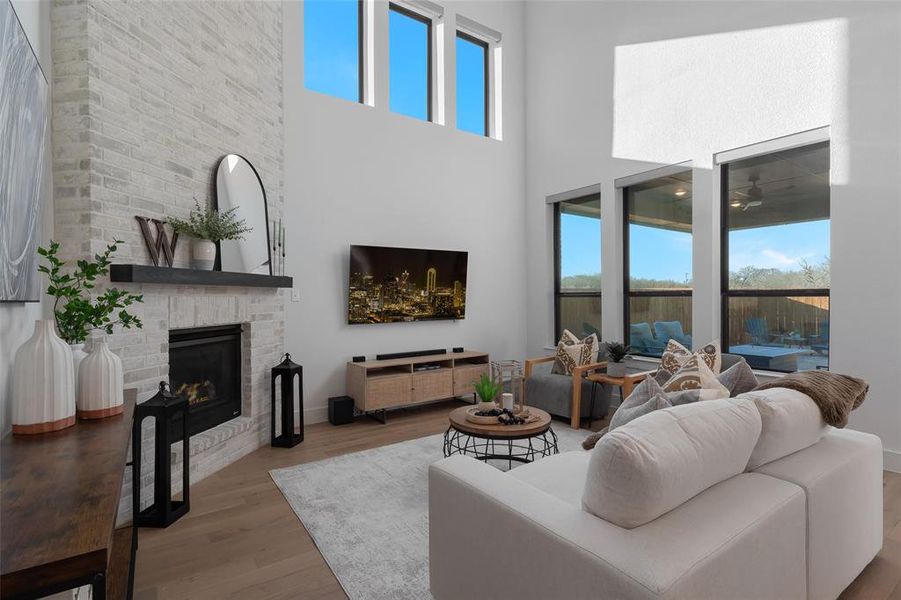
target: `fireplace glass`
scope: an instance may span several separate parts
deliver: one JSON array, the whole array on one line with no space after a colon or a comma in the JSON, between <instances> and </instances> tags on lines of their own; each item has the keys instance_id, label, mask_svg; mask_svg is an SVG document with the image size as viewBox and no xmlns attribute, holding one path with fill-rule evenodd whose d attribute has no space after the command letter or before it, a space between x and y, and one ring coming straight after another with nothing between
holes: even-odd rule
<instances>
[{"instance_id":1,"label":"fireplace glass","mask_svg":"<svg viewBox=\"0 0 901 600\"><path fill-rule=\"evenodd\" d=\"M189 406L189 433L194 435L239 416L241 411L241 325L230 325L189 329L171 330L169 339L170 388L173 394L187 399ZM181 440L181 424L173 424L172 431L174 441Z\"/></svg>"}]
</instances>

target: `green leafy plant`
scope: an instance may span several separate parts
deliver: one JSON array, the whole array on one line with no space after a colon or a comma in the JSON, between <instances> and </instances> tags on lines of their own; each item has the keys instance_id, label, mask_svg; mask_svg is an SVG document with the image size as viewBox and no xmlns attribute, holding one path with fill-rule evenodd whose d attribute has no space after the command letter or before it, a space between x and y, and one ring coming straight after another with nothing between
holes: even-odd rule
<instances>
[{"instance_id":1,"label":"green leafy plant","mask_svg":"<svg viewBox=\"0 0 901 600\"><path fill-rule=\"evenodd\" d=\"M60 244L52 240L48 248L38 247L38 254L46 260L46 264L39 265L38 271L47 275L49 282L47 293L54 298L53 312L60 335L68 344L83 343L92 330L101 330L111 335L115 326L142 328L142 321L128 312L125 308L137 302L143 302L143 296L129 293L115 288L110 288L92 300L90 294L98 277L108 275L112 257L121 241L117 240L102 253L95 255L94 261L78 260L74 272L64 274L62 270L66 263L58 258Z\"/></svg>"},{"instance_id":2,"label":"green leafy plant","mask_svg":"<svg viewBox=\"0 0 901 600\"><path fill-rule=\"evenodd\" d=\"M607 353L611 362L618 363L622 362L628 355L630 347L618 342L605 342Z\"/></svg>"},{"instance_id":3,"label":"green leafy plant","mask_svg":"<svg viewBox=\"0 0 901 600\"><path fill-rule=\"evenodd\" d=\"M195 197L195 208L191 210L188 220L184 220L173 217L166 219L175 232L197 238L217 242L223 240L236 240L244 238L244 234L252 230L243 219L239 220L234 215L237 207L221 212L209 207L201 207Z\"/></svg>"},{"instance_id":4,"label":"green leafy plant","mask_svg":"<svg viewBox=\"0 0 901 600\"><path fill-rule=\"evenodd\" d=\"M492 402L497 396L500 391L500 386L489 378L486 374L482 374L480 380L474 384L474 388L477 394L480 398L482 402Z\"/></svg>"}]
</instances>

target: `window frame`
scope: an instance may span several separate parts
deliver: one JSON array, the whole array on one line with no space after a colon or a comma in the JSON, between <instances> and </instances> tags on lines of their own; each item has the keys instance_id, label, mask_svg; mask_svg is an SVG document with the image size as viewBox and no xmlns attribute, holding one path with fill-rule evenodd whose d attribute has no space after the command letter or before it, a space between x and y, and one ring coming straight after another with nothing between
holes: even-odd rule
<instances>
[{"instance_id":1,"label":"window frame","mask_svg":"<svg viewBox=\"0 0 901 600\"><path fill-rule=\"evenodd\" d=\"M686 297L693 298L693 287L694 277L692 277L692 288L684 290L668 290L664 291L650 290L631 290L630 281L631 272L630 255L630 235L629 230L630 222L629 189L635 185L664 177L686 172L693 173L691 162L675 164L632 176L622 178L616 182L621 191L622 203L622 239L623 247L622 265L623 287L623 339L626 346L631 345L631 299L645 297ZM631 355L652 358L661 358L657 355L630 351ZM694 222L692 218L692 243L694 239ZM692 259L693 260L694 249L692 244ZM695 197L692 191L692 203Z\"/></svg>"},{"instance_id":2,"label":"window frame","mask_svg":"<svg viewBox=\"0 0 901 600\"><path fill-rule=\"evenodd\" d=\"M561 276L562 260L561 251L562 247L561 240L561 208L564 203L588 199L596 196L600 199L600 187L590 186L570 193L558 194L549 198L548 202L553 204L553 226L554 276L554 322L555 342L562 334L560 314L561 298L598 298L601 302L601 325L603 322L603 305L602 292L600 288L596 291L562 291L561 285ZM602 216L599 216L599 229L601 225Z\"/></svg>"},{"instance_id":3,"label":"window frame","mask_svg":"<svg viewBox=\"0 0 901 600\"><path fill-rule=\"evenodd\" d=\"M358 98L357 103L361 104L365 104L365 84L364 80L365 74L365 50L364 52L365 26L364 0L358 0L357 14L358 34L358 39L357 43L358 49Z\"/></svg>"},{"instance_id":4,"label":"window frame","mask_svg":"<svg viewBox=\"0 0 901 600\"><path fill-rule=\"evenodd\" d=\"M455 31L456 35L454 39L459 38L479 46L483 49L484 53L483 67L484 89L483 105L484 109L484 132L483 137L491 137L490 126L490 98L491 94L489 86L490 82L489 67L491 46L489 42L479 38L457 28ZM455 64L455 71L459 68L458 64ZM459 93L455 88L455 95ZM455 73L455 82L456 80L456 71Z\"/></svg>"},{"instance_id":5,"label":"window frame","mask_svg":"<svg viewBox=\"0 0 901 600\"><path fill-rule=\"evenodd\" d=\"M731 347L729 335L729 302L731 298L788 297L824 297L830 300L829 308L827 312L831 322L831 305L830 288L762 289L729 289L729 211L730 207L729 190L729 166L744 159L776 153L782 151L816 145L824 141L832 145L827 136L825 139L796 144L789 144L761 151L733 157L718 163L720 175L720 330L723 352L728 352ZM793 372L773 369L767 369L773 372L786 373ZM830 183L830 224L831 222L831 181ZM772 140L761 144L771 144Z\"/></svg>"},{"instance_id":6,"label":"window frame","mask_svg":"<svg viewBox=\"0 0 901 600\"><path fill-rule=\"evenodd\" d=\"M393 2L389 2L388 8L389 12L393 11L426 25L427 31L427 53L426 57L427 67L427 76L426 80L427 90L427 122L434 122L434 115L433 106L434 102L433 91L433 34L434 20L430 17L410 9L400 4ZM390 112L390 97L391 91L389 86L388 106ZM402 113L394 113L415 118L410 115L405 115ZM362 49L361 51L361 66L362 64ZM389 24L389 37L390 35L390 22ZM361 8L363 0L360 0ZM390 51L389 53L389 65L390 63Z\"/></svg>"}]
</instances>

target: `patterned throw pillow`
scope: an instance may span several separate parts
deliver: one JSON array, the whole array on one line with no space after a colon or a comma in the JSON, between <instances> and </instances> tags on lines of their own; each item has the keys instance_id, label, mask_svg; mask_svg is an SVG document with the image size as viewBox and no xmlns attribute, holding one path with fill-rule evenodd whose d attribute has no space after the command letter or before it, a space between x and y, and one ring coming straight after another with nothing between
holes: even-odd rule
<instances>
[{"instance_id":1,"label":"patterned throw pillow","mask_svg":"<svg viewBox=\"0 0 901 600\"><path fill-rule=\"evenodd\" d=\"M673 392L698 389L712 390L719 394L718 398L729 398L729 390L719 382L714 374L700 355L695 354L682 364L681 368L669 379L663 387L664 392ZM712 399L713 393L707 393L702 399Z\"/></svg>"},{"instance_id":2,"label":"patterned throw pillow","mask_svg":"<svg viewBox=\"0 0 901 600\"><path fill-rule=\"evenodd\" d=\"M551 372L557 374L571 375L574 367L589 364L596 362L600 346L597 335L593 333L581 340L568 330L565 329L557 346L556 357Z\"/></svg>"},{"instance_id":3,"label":"patterned throw pillow","mask_svg":"<svg viewBox=\"0 0 901 600\"><path fill-rule=\"evenodd\" d=\"M648 412L652 412L651 404L651 400L659 396L664 397L664 390L659 386L654 378L648 377L636 386L632 392L621 404L617 409L611 418L609 429L611 431L639 416Z\"/></svg>"},{"instance_id":4,"label":"patterned throw pillow","mask_svg":"<svg viewBox=\"0 0 901 600\"><path fill-rule=\"evenodd\" d=\"M661 363L660 370L673 374L680 369L683 364L692 356L699 356L714 374L719 374L722 362L720 344L719 340L715 340L705 345L693 354L690 350L675 340L670 338L661 358Z\"/></svg>"}]
</instances>

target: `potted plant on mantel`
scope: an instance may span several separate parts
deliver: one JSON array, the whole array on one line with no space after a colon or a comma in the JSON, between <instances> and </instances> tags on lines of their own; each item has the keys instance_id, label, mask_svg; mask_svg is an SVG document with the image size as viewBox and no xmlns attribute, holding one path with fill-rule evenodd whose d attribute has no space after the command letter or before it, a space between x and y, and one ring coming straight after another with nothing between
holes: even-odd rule
<instances>
[{"instance_id":1,"label":"potted plant on mantel","mask_svg":"<svg viewBox=\"0 0 901 600\"><path fill-rule=\"evenodd\" d=\"M629 357L630 347L618 342L605 342L608 358L606 373L611 376L616 377L624 377L626 368L625 359Z\"/></svg>"},{"instance_id":2,"label":"potted plant on mantel","mask_svg":"<svg viewBox=\"0 0 901 600\"><path fill-rule=\"evenodd\" d=\"M94 261L78 260L74 272L62 273L65 263L58 258L60 244L51 240L49 248L39 247L38 254L47 260L37 268L48 277L47 294L54 299L53 320L36 320L34 335L17 350L13 375L13 433L21 434L40 433L61 429L74 424L76 412L83 418L100 418L122 412L123 377L121 360L109 350L105 340L93 340L91 354L85 354L83 347L89 332L99 330L111 334L115 326L142 328L142 322L125 308L143 300L142 296L111 287L91 300L90 295L98 277L108 275L112 256L121 240L108 245L104 253L94 255Z\"/></svg>"},{"instance_id":3,"label":"potted plant on mantel","mask_svg":"<svg viewBox=\"0 0 901 600\"><path fill-rule=\"evenodd\" d=\"M195 197L195 208L191 210L187 220L183 220L173 217L167 219L175 232L195 238L192 244L192 265L194 269L212 270L215 264L217 249L217 242L224 240L239 240L244 238L244 235L253 229L247 226L245 220L238 220L234 214L238 207L221 212L209 206L201 207Z\"/></svg>"}]
</instances>

